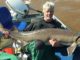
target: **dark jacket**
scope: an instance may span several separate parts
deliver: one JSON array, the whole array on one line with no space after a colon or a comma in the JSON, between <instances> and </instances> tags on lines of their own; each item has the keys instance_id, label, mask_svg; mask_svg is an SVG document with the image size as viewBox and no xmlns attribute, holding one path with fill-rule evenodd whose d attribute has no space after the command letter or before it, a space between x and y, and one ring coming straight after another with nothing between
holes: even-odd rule
<instances>
[{"instance_id":1,"label":"dark jacket","mask_svg":"<svg viewBox=\"0 0 80 60\"><path fill-rule=\"evenodd\" d=\"M42 29L47 28L58 28L65 29L61 26L61 22L60 24L57 20L53 20L50 22L45 22L43 19L34 23L32 23L25 29L29 31L30 31Z\"/></svg>"},{"instance_id":2,"label":"dark jacket","mask_svg":"<svg viewBox=\"0 0 80 60\"><path fill-rule=\"evenodd\" d=\"M59 57L55 56L54 52L54 48L51 46L47 45L43 46L45 45L41 46L41 47L45 46L44 47L43 49L36 49L36 45L37 47L36 42L38 41L35 40L29 43L29 44L25 46L25 49L22 49L26 51L24 52L28 52L30 55L31 60L59 60ZM28 31L32 31L46 28L62 28L60 29L64 28L60 26L62 25L56 20L52 20L51 22L46 22L42 19L43 20L40 20L36 22L32 23L28 26L26 30ZM40 44L39 43L39 45L40 45Z\"/></svg>"}]
</instances>

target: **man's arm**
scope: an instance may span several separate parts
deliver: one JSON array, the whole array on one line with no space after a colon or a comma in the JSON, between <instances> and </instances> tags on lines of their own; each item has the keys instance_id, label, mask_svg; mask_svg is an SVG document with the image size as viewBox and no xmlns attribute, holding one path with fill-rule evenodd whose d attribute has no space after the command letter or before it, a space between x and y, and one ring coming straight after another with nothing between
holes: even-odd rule
<instances>
[{"instance_id":1,"label":"man's arm","mask_svg":"<svg viewBox=\"0 0 80 60\"><path fill-rule=\"evenodd\" d=\"M56 20L55 21L56 28L65 29L67 29L63 27L61 23Z\"/></svg>"}]
</instances>

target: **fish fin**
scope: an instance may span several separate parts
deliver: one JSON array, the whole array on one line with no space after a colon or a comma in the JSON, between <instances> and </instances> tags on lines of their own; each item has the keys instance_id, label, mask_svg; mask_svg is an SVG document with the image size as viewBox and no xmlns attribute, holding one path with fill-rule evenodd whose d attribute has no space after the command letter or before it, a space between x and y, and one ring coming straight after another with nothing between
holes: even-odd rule
<instances>
[{"instance_id":1,"label":"fish fin","mask_svg":"<svg viewBox=\"0 0 80 60\"><path fill-rule=\"evenodd\" d=\"M68 55L72 55L75 50L77 46L77 44L78 43L74 42L67 48Z\"/></svg>"}]
</instances>

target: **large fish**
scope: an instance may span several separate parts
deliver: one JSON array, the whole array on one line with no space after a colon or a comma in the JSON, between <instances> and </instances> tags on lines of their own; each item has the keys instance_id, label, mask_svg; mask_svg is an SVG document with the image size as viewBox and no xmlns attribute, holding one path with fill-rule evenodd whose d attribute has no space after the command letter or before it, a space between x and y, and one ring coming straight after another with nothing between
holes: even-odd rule
<instances>
[{"instance_id":1,"label":"large fish","mask_svg":"<svg viewBox=\"0 0 80 60\"><path fill-rule=\"evenodd\" d=\"M74 51L77 45L80 45L80 35L78 34L76 34L68 30L58 29L50 28L46 28L48 29L42 29L34 31L22 32L11 32L10 35L11 37L17 40L19 40L27 42L34 40L41 40L45 42L47 42L49 38L53 38L57 39L60 43L66 45L70 45L69 50L68 48L69 51L67 52L70 53ZM74 48L72 49L70 49L70 48Z\"/></svg>"}]
</instances>

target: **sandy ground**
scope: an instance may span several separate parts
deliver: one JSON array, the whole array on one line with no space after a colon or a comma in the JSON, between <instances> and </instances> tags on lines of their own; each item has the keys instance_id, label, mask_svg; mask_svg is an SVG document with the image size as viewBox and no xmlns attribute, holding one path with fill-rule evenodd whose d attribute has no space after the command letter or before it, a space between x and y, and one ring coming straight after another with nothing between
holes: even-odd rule
<instances>
[{"instance_id":1,"label":"sandy ground","mask_svg":"<svg viewBox=\"0 0 80 60\"><path fill-rule=\"evenodd\" d=\"M65 23L63 24L66 24L72 31L76 32L80 32L80 0L55 0L56 1L55 4L55 15ZM32 0L31 6L33 6L33 8L40 10L42 10L42 5L44 2L48 0ZM2 0L0 0L0 4L4 5L2 4L4 4ZM55 1L53 0L51 0L53 1ZM42 3L42 2L43 2L43 3Z\"/></svg>"}]
</instances>

